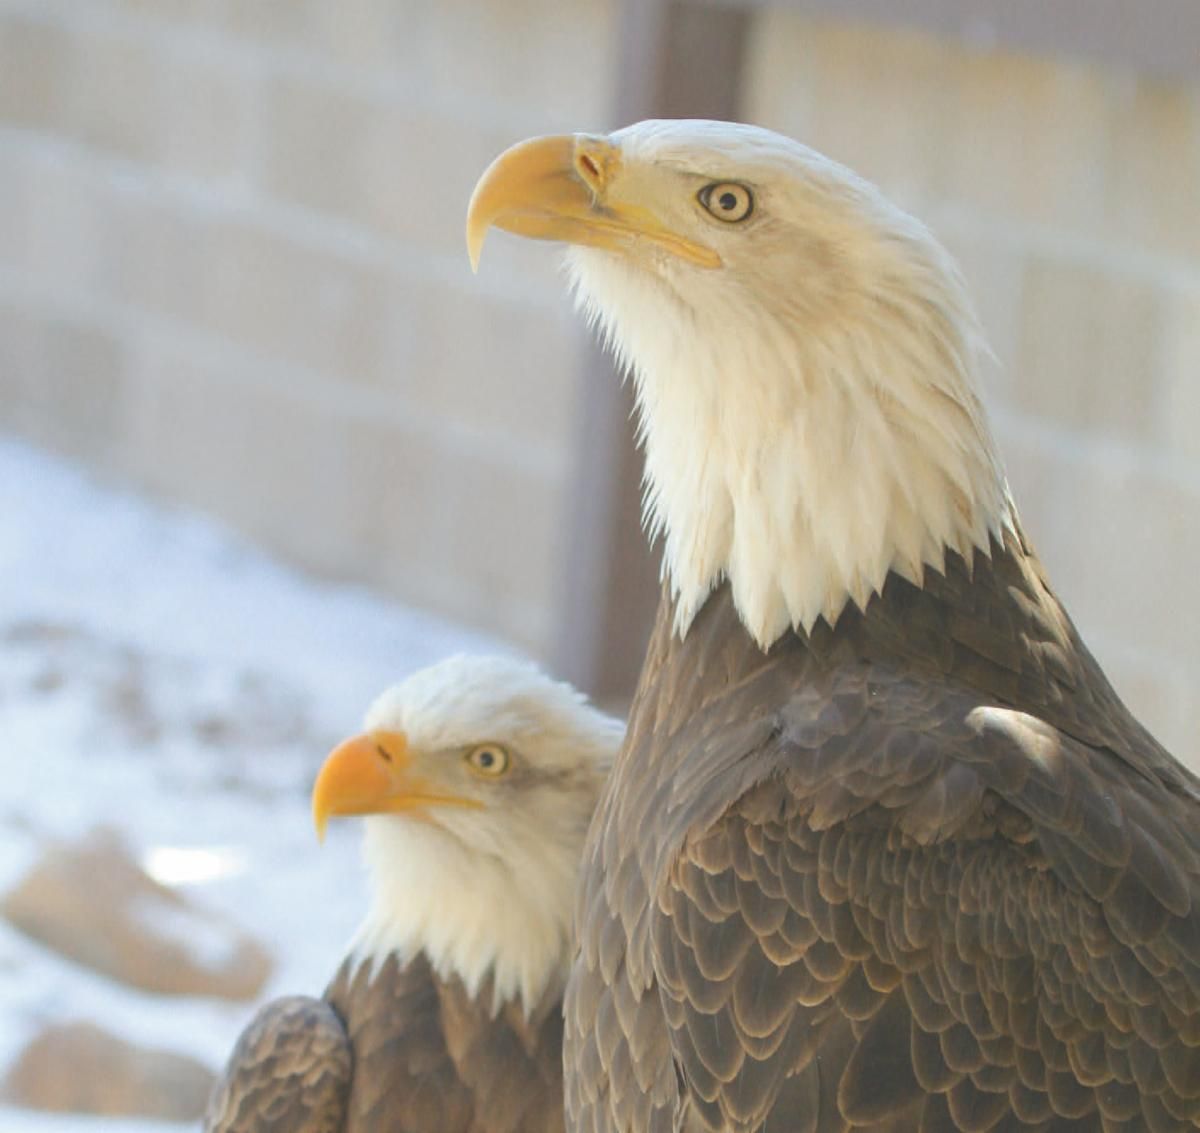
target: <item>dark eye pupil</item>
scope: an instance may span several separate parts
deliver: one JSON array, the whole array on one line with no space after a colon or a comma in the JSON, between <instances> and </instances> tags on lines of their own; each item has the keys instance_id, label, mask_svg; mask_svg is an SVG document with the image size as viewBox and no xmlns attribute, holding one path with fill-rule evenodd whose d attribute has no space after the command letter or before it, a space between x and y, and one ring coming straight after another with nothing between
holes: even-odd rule
<instances>
[{"instance_id":1,"label":"dark eye pupil","mask_svg":"<svg viewBox=\"0 0 1200 1133\"><path fill-rule=\"evenodd\" d=\"M495 755L490 751L485 750L479 754L478 759L479 763L482 767L489 768L495 764Z\"/></svg>"},{"instance_id":2,"label":"dark eye pupil","mask_svg":"<svg viewBox=\"0 0 1200 1133\"><path fill-rule=\"evenodd\" d=\"M733 192L727 191L720 196L719 200L719 204L722 209L726 211L733 211L737 205L737 197Z\"/></svg>"}]
</instances>

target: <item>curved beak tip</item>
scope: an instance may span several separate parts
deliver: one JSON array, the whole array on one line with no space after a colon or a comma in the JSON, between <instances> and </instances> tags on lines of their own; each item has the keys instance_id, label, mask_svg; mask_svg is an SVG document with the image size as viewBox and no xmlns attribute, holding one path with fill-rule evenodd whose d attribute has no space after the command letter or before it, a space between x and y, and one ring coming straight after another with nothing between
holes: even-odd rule
<instances>
[{"instance_id":1,"label":"curved beak tip","mask_svg":"<svg viewBox=\"0 0 1200 1133\"><path fill-rule=\"evenodd\" d=\"M487 227L473 224L469 218L467 226L467 244L470 264L473 275L478 273L481 254L487 231Z\"/></svg>"},{"instance_id":2,"label":"curved beak tip","mask_svg":"<svg viewBox=\"0 0 1200 1133\"><path fill-rule=\"evenodd\" d=\"M528 237L560 238L553 233L557 211L565 207L568 211L581 207L577 197L585 195L574 171L574 136L535 137L516 144L497 156L482 173L474 189L467 209L466 240L472 270L477 272L484 241L489 229L495 225Z\"/></svg>"},{"instance_id":3,"label":"curved beak tip","mask_svg":"<svg viewBox=\"0 0 1200 1133\"><path fill-rule=\"evenodd\" d=\"M359 735L339 745L326 759L318 773L311 792L311 807L314 826L319 840L323 842L329 818L374 813L384 804L393 786L392 780L380 757L380 742L390 742L392 754L387 758L402 761L405 757L405 738L397 733L377 736Z\"/></svg>"}]
</instances>

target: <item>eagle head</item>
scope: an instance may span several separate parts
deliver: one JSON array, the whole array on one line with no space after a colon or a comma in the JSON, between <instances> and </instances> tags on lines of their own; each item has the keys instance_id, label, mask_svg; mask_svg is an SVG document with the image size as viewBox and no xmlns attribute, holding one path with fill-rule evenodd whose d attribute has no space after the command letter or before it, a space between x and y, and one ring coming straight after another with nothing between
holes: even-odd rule
<instances>
[{"instance_id":1,"label":"eagle head","mask_svg":"<svg viewBox=\"0 0 1200 1133\"><path fill-rule=\"evenodd\" d=\"M664 537L664 561L682 634L714 586L728 578L742 622L764 649L789 628L809 630L821 616L832 624L848 602L864 607L892 570L920 585L926 566L941 569L947 549L968 556L1015 522L1008 489L975 387L986 345L953 260L925 227L848 169L797 142L758 127L710 121L646 121L604 136L588 134L531 139L501 154L479 180L469 208L466 238L475 264L489 227L568 244L567 267L579 302L634 381L646 460L645 515L650 532Z\"/></svg>"},{"instance_id":2,"label":"eagle head","mask_svg":"<svg viewBox=\"0 0 1200 1133\"><path fill-rule=\"evenodd\" d=\"M490 977L495 1007L519 998L528 1012L561 989L569 958L573 893L585 836L604 779L623 736L623 724L591 707L573 687L548 677L530 663L502 657L456 656L413 674L381 695L368 710L361 733L339 745L321 767L312 794L314 822L322 835L331 816L364 816L365 848L371 883L370 907L353 949L362 961L377 962L394 953L404 962L422 952L441 975L459 977L472 995Z\"/></svg>"}]
</instances>

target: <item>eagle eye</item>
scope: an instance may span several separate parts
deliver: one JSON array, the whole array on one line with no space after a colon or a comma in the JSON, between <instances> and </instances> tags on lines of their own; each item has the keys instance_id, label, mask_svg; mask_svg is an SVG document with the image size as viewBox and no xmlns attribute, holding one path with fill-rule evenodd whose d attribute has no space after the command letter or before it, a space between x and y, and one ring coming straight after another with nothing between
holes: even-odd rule
<instances>
[{"instance_id":1,"label":"eagle eye","mask_svg":"<svg viewBox=\"0 0 1200 1133\"><path fill-rule=\"evenodd\" d=\"M731 223L742 221L751 215L754 203L752 193L746 186L733 182L719 182L710 184L701 189L698 195L699 202L715 218L724 222Z\"/></svg>"},{"instance_id":2,"label":"eagle eye","mask_svg":"<svg viewBox=\"0 0 1200 1133\"><path fill-rule=\"evenodd\" d=\"M506 750L496 743L485 743L472 748L465 757L469 767L479 775L489 778L497 778L504 775L509 769L510 759Z\"/></svg>"}]
</instances>

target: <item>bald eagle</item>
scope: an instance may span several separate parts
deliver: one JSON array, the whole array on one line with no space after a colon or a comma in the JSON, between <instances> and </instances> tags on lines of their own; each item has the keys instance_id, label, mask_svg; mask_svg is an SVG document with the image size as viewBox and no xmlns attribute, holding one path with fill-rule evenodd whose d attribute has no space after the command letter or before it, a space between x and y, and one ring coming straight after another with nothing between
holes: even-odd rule
<instances>
[{"instance_id":1,"label":"bald eagle","mask_svg":"<svg viewBox=\"0 0 1200 1133\"><path fill-rule=\"evenodd\" d=\"M569 243L567 266L578 300L634 379L645 458L646 519L664 546L664 591L625 739L588 835L577 908L580 945L565 1000L567 1128L591 1131L1036 1131L1200 1130L1200 784L1125 709L1059 603L1022 528L975 385L985 345L958 271L929 231L855 174L796 142L748 125L652 120L611 134L532 139L500 155L478 183L468 214L468 244L476 260L488 227Z\"/></svg>"},{"instance_id":2,"label":"bald eagle","mask_svg":"<svg viewBox=\"0 0 1200 1133\"><path fill-rule=\"evenodd\" d=\"M364 733L337 747L320 770L313 792L313 816L321 834L330 816L365 815L365 853L370 870L371 906L349 953L321 999L295 995L264 1006L242 1035L210 1102L204 1129L216 1133L557 1133L563 1129L561 999L569 962L569 915L583 839L605 773L622 736L622 724L590 707L578 693L527 664L502 658L458 656L415 674L381 696L367 712Z\"/></svg>"}]
</instances>

